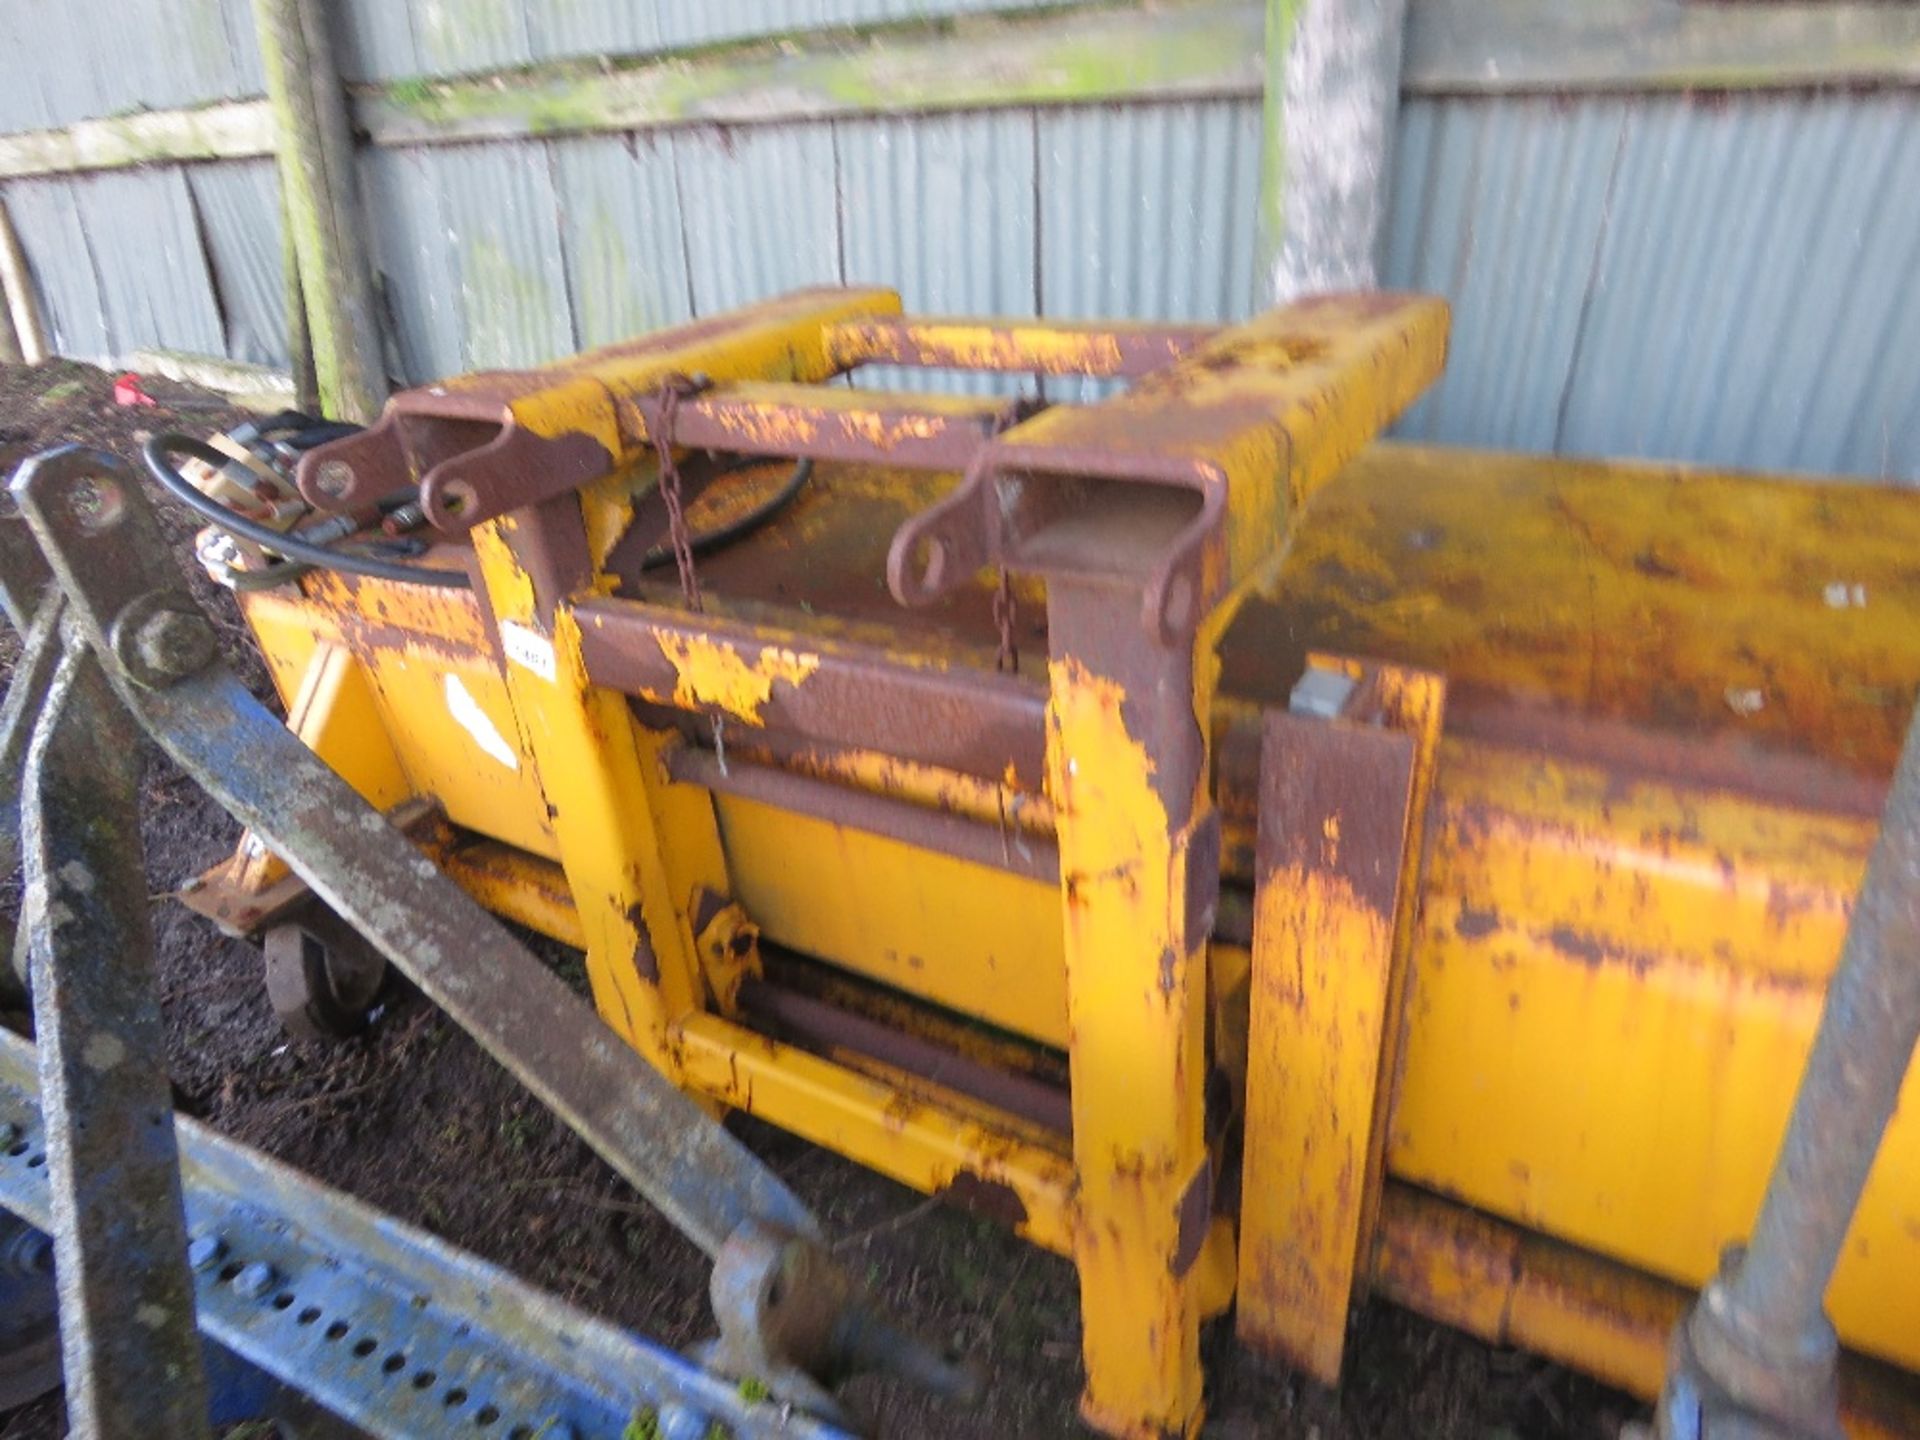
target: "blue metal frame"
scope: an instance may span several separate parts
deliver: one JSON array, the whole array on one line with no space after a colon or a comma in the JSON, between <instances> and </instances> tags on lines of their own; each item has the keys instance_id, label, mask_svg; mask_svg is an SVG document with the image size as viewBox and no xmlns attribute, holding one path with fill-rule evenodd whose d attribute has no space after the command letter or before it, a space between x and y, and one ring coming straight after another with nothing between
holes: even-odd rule
<instances>
[{"instance_id":1,"label":"blue metal frame","mask_svg":"<svg viewBox=\"0 0 1920 1440\"><path fill-rule=\"evenodd\" d=\"M845 1433L774 1404L753 1401L684 1357L582 1312L498 1268L184 1118L176 1118L199 1329L223 1348L373 1436L445 1435L588 1440L619 1437L636 1414L651 1415L665 1440L774 1436L797 1440L830 1440ZM45 1230L52 1222L33 1045L0 1030L0 1123L16 1126L16 1138L0 1151L0 1207Z\"/></svg>"}]
</instances>

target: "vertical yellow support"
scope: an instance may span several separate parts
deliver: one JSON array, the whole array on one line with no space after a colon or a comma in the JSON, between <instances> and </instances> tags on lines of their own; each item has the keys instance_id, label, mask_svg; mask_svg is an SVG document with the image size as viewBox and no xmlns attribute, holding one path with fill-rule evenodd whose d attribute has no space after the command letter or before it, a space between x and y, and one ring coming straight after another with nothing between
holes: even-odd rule
<instances>
[{"instance_id":1,"label":"vertical yellow support","mask_svg":"<svg viewBox=\"0 0 1920 1440\"><path fill-rule=\"evenodd\" d=\"M1243 1340L1332 1385L1340 1375L1349 1306L1368 1278L1364 1258L1376 1220L1420 846L1418 838L1437 747L1443 687L1437 676L1392 669L1372 673L1315 659L1319 669L1344 669L1356 685L1340 717L1323 719L1274 710L1264 724L1249 1022L1237 1329Z\"/></svg>"},{"instance_id":2,"label":"vertical yellow support","mask_svg":"<svg viewBox=\"0 0 1920 1440\"><path fill-rule=\"evenodd\" d=\"M1140 633L1137 591L1057 579L1050 582L1049 784L1056 806L1065 924L1074 1155L1080 1188L1074 1250L1080 1279L1087 1386L1080 1406L1087 1422L1116 1437L1186 1436L1197 1432L1203 1413L1198 1337L1203 1301L1197 1264L1211 1224L1211 1170L1204 1134L1205 943L1218 883L1218 833L1204 785L1210 678L1196 688L1193 641L1164 650Z\"/></svg>"},{"instance_id":3,"label":"vertical yellow support","mask_svg":"<svg viewBox=\"0 0 1920 1440\"><path fill-rule=\"evenodd\" d=\"M672 1023L704 1002L693 924L703 891L726 894L726 870L711 805L704 791L669 784L659 752L667 740L637 726L622 695L590 685L581 659L577 623L560 597L536 596L536 583L519 556L521 548L557 555L585 556L577 503L567 497L542 511L516 511L475 530L475 543L492 610L498 622L508 684L525 749L533 755L585 944L589 979L599 1013L656 1065L671 1075L676 1068L668 1037ZM587 583L583 557L573 574L548 583Z\"/></svg>"}]
</instances>

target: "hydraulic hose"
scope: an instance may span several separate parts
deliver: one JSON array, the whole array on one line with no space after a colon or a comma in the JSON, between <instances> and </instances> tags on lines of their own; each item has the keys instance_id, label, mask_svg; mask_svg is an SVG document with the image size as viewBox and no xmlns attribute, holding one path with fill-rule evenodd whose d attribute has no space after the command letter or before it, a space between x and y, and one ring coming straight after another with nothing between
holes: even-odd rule
<instances>
[{"instance_id":1,"label":"hydraulic hose","mask_svg":"<svg viewBox=\"0 0 1920 1440\"><path fill-rule=\"evenodd\" d=\"M170 432L154 436L143 446L142 457L152 477L172 495L214 525L286 558L290 566L332 569L386 580L450 588L471 588L464 572L356 554L304 541L295 534L278 531L247 518L201 492L181 475L173 462L174 455L184 455L220 469L233 458L197 438ZM813 460L802 458L786 483L752 511L726 524L692 537L690 547L694 556L709 554L762 528L792 503L812 475ZM642 556L641 570L655 569L674 562L671 547L656 547ZM297 573L273 574L275 584L294 578ZM730 469L760 463L752 459Z\"/></svg>"},{"instance_id":2,"label":"hydraulic hose","mask_svg":"<svg viewBox=\"0 0 1920 1440\"><path fill-rule=\"evenodd\" d=\"M161 433L148 440L141 455L152 477L172 495L209 521L243 539L300 563L390 581L448 588L471 588L466 573L354 554L300 540L296 535L280 532L238 514L229 507L202 493L181 475L172 460L178 453L221 469L233 458L197 439L177 433Z\"/></svg>"},{"instance_id":3,"label":"hydraulic hose","mask_svg":"<svg viewBox=\"0 0 1920 1440\"><path fill-rule=\"evenodd\" d=\"M804 457L796 465L790 477L782 487L753 510L731 522L691 537L689 548L695 558L710 553L749 535L766 524L792 503L811 476L814 461ZM660 546L647 551L639 562L643 571L659 568L675 562L671 546ZM763 462L754 459L728 469L738 469Z\"/></svg>"}]
</instances>

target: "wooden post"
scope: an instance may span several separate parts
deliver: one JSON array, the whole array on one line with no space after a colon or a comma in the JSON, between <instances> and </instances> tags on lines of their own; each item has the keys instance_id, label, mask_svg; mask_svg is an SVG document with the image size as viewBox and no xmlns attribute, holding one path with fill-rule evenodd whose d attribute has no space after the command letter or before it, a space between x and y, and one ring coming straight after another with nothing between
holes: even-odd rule
<instances>
[{"instance_id":1,"label":"wooden post","mask_svg":"<svg viewBox=\"0 0 1920 1440\"><path fill-rule=\"evenodd\" d=\"M286 311L289 366L294 388L294 408L306 414L319 414L322 410L311 335L294 224L283 183L280 200L282 244L283 303Z\"/></svg>"},{"instance_id":2,"label":"wooden post","mask_svg":"<svg viewBox=\"0 0 1920 1440\"><path fill-rule=\"evenodd\" d=\"M3 287L8 317L8 339L14 341L13 351L6 358L35 364L48 358L49 352L26 257L4 202L0 200L0 283Z\"/></svg>"},{"instance_id":3,"label":"wooden post","mask_svg":"<svg viewBox=\"0 0 1920 1440\"><path fill-rule=\"evenodd\" d=\"M355 177L353 137L327 26L327 6L320 0L253 0L276 131L279 167L322 404L329 415L365 423L375 419L388 394Z\"/></svg>"},{"instance_id":4,"label":"wooden post","mask_svg":"<svg viewBox=\"0 0 1920 1440\"><path fill-rule=\"evenodd\" d=\"M1390 153L1398 109L1407 0L1267 0L1267 60L1260 226L1260 305L1284 304L1305 293L1370 288L1377 284L1377 251L1387 203Z\"/></svg>"}]
</instances>

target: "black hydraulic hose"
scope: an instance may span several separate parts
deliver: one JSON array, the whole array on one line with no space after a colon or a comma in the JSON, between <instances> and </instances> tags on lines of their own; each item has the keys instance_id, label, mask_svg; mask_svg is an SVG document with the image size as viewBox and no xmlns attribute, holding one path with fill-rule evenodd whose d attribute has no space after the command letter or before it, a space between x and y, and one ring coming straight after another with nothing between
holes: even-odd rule
<instances>
[{"instance_id":1,"label":"black hydraulic hose","mask_svg":"<svg viewBox=\"0 0 1920 1440\"><path fill-rule=\"evenodd\" d=\"M171 462L174 455L183 454L220 469L234 459L201 440L178 433L163 433L150 438L141 452L149 472L167 491L216 526L306 567L324 568L388 580L449 588L471 588L466 573L354 554L299 540L296 535L280 532L245 517L191 485ZM813 460L803 457L781 489L744 516L691 538L690 549L695 556L709 554L762 528L792 503L812 475ZM643 571L674 563L670 546L648 550L640 562ZM296 577L275 575L273 584Z\"/></svg>"},{"instance_id":2,"label":"black hydraulic hose","mask_svg":"<svg viewBox=\"0 0 1920 1440\"><path fill-rule=\"evenodd\" d=\"M447 588L470 588L470 580L463 571L448 570L354 554L306 542L245 517L198 490L179 473L171 458L179 453L221 469L234 458L199 440L177 433L162 433L151 438L142 449L142 457L152 477L175 497L215 525L243 539L296 561L313 566L391 581Z\"/></svg>"},{"instance_id":3,"label":"black hydraulic hose","mask_svg":"<svg viewBox=\"0 0 1920 1440\"><path fill-rule=\"evenodd\" d=\"M758 530L778 515L794 501L811 476L814 462L810 457L799 460L787 482L752 511L724 525L691 537L689 549L696 558L721 548ZM649 549L641 558L640 567L643 571L659 568L674 563L674 554L670 545ZM749 461L749 465L761 462Z\"/></svg>"}]
</instances>

